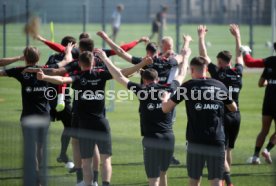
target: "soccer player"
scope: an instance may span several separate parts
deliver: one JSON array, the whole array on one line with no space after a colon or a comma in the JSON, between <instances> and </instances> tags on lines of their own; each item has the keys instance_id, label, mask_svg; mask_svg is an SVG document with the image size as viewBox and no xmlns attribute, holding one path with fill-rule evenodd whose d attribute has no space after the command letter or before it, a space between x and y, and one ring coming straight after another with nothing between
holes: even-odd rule
<instances>
[{"instance_id":1,"label":"soccer player","mask_svg":"<svg viewBox=\"0 0 276 186\"><path fill-rule=\"evenodd\" d=\"M146 52L147 56L149 56L153 58L153 64L150 65L144 68L152 68L154 69L158 72L159 82L157 83L165 85L169 85L175 77L177 73L178 66L183 59L181 55L176 54L173 50L173 41L171 37L164 37L162 40L162 53L160 53L159 55L157 46L153 43L148 43L146 47ZM129 62L133 64L137 64L141 62L142 58L133 56L126 52L122 50L103 32L98 32L97 35L98 35L107 42L110 47L115 51L117 55ZM171 163L175 165L179 165L181 161L177 160L173 155ZM192 41L191 37L186 37L186 45L188 45ZM176 115L174 110L174 116L173 121L175 121L175 119ZM184 46L182 47L186 47L188 46Z\"/></svg>"},{"instance_id":2,"label":"soccer player","mask_svg":"<svg viewBox=\"0 0 276 186\"><path fill-rule=\"evenodd\" d=\"M217 65L213 64L208 56L207 51L205 44L205 39L207 31L206 26L202 25L198 26L199 46L199 52L201 56L207 59L208 63L208 70L212 78L221 81L228 89L232 93L233 99L239 107L239 95L242 87L242 83L243 61L242 56L239 50L241 45L240 33L238 25L231 24L230 27L230 33L234 36L236 43L236 63L233 69L231 66L231 62L232 54L228 51L222 51L217 54ZM224 129L226 140L226 159L224 177L227 185L231 186L232 184L230 176L230 167L232 163L232 157L231 152L234 147L239 131L240 127L240 114L239 110L236 112L231 112L225 107L224 124Z\"/></svg>"},{"instance_id":3,"label":"soccer player","mask_svg":"<svg viewBox=\"0 0 276 186\"><path fill-rule=\"evenodd\" d=\"M111 137L109 124L105 116L105 103L104 94L106 81L112 78L109 72L103 69L94 68L96 64L95 58L92 52L85 51L81 53L79 60L79 64L82 72L69 77L55 76L49 76L44 74L42 70L37 74L39 80L40 79L55 84L72 84L72 87L75 91L75 100L77 103L77 108L75 112L77 114L79 122L79 129L81 129L78 135L79 140L79 144L82 161L83 177L85 185L93 185L91 167L93 154L95 145L97 145L101 156L102 164L102 176L103 186L109 185L111 178L111 156L112 152L111 145ZM139 64L121 71L127 76L132 74L147 64L147 60Z\"/></svg>"},{"instance_id":4,"label":"soccer player","mask_svg":"<svg viewBox=\"0 0 276 186\"><path fill-rule=\"evenodd\" d=\"M47 98L43 95L45 95L45 91L48 87L46 82L38 80L35 74L31 73L27 73L23 74L23 70L28 67L37 67L40 57L40 53L38 49L32 46L28 46L23 50L24 56L17 59L25 59L25 67L17 67L9 69L4 70L0 70L0 76L8 76L14 78L21 83L22 105L23 109L20 118L22 129L24 141L24 167L29 167L34 164L37 167L33 169L29 169L28 173L24 173L29 175L30 179L35 178L37 179L37 183L23 183L26 185L42 184L43 180L40 180L39 171L41 166L46 166L43 164L44 160L43 157L46 140L47 133L49 124L49 111L50 107ZM43 119L46 125L42 126L38 125L39 121L36 122L35 117L39 119ZM32 119L33 119L33 127L29 126L30 121L26 121ZM28 149L34 150L33 154L26 150ZM30 140L33 134L34 136L34 141ZM31 172L35 170L38 172ZM32 146L35 149L31 149ZM35 132L35 134L32 133Z\"/></svg>"},{"instance_id":5,"label":"soccer player","mask_svg":"<svg viewBox=\"0 0 276 186\"><path fill-rule=\"evenodd\" d=\"M179 74L175 78L171 85L169 86L158 84L158 74L156 70L149 68L143 71L141 77L142 75L143 85L132 82L123 75L120 71L106 56L103 52L99 51L99 55L106 65L115 80L136 94L140 103L139 109L140 115L140 121L143 139L142 141L144 152L144 164L146 173L148 178L149 186L167 186L167 177L166 173L169 167L174 150L174 136L172 128L172 122L173 112L165 113L162 112L162 93L165 91L173 92L180 84L184 79L187 71L188 59L191 53L190 49L186 48L183 52L183 61L180 66ZM153 64L153 60L149 57L145 59L149 59Z\"/></svg>"},{"instance_id":6,"label":"soccer player","mask_svg":"<svg viewBox=\"0 0 276 186\"><path fill-rule=\"evenodd\" d=\"M180 55L176 54L173 50L173 41L171 37L164 37L162 40L162 53L160 54L158 53L158 49L155 43L148 43L146 47L146 52L147 56L152 57L153 61L153 64L149 65L143 69L149 68L154 68L158 73L158 83L164 85L169 85L175 77L177 73L178 67L178 66L181 62L183 59L182 55ZM103 31L97 33L100 37L106 41L111 48L115 51L117 55L129 62L133 64L137 64L141 62L142 58L140 57L135 57L124 51L120 49L120 47L113 42ZM192 40L190 36L186 36L188 37L185 37L185 44L184 48L188 48L187 47ZM173 156L172 159L171 164L178 165L180 164L180 161L178 160ZM173 120L174 122L176 116L174 110L174 115Z\"/></svg>"},{"instance_id":7,"label":"soccer player","mask_svg":"<svg viewBox=\"0 0 276 186\"><path fill-rule=\"evenodd\" d=\"M54 89L57 93L58 94L56 98L52 100L49 101L51 108L50 112L52 121L57 121L61 120L64 127L61 137L61 148L60 153L57 159L58 162L62 163L66 163L70 162L66 152L70 141L69 131L71 127L72 110L71 105L71 98L69 94L69 88L70 86L65 84L61 85L48 84L50 85L48 86ZM62 53L58 53L51 55L46 63L46 67L58 68L57 64L61 62L65 55L62 51ZM73 49L71 44L75 45L76 43L76 39L70 36L66 36L62 39L61 44L62 46L67 47L68 45ZM66 77L70 74L65 74Z\"/></svg>"},{"instance_id":8,"label":"soccer player","mask_svg":"<svg viewBox=\"0 0 276 186\"><path fill-rule=\"evenodd\" d=\"M259 87L266 87L265 92L263 103L262 112L262 127L260 132L257 137L256 142L255 150L251 161L252 164L260 164L261 162L259 157L261 149L270 130L271 125L273 120L275 121L276 113L276 109L275 102L273 101L275 96L276 90L276 72L274 69L270 68L264 68L263 72L258 83ZM274 146L276 142L276 132L274 132L271 136L268 143L266 147L262 153L262 155L265 159L265 160L268 164L272 164L272 159L270 155L270 151Z\"/></svg>"},{"instance_id":9,"label":"soccer player","mask_svg":"<svg viewBox=\"0 0 276 186\"><path fill-rule=\"evenodd\" d=\"M118 4L115 11L113 12L112 17L112 34L111 36L115 42L116 39L120 28L121 22L121 14L124 9L124 6L122 4Z\"/></svg>"},{"instance_id":10,"label":"soccer player","mask_svg":"<svg viewBox=\"0 0 276 186\"><path fill-rule=\"evenodd\" d=\"M160 11L156 14L154 19L152 23L152 33L149 37L151 41L155 35L156 33L158 36L158 40L159 40L161 32L161 29L164 29L166 27L168 7L164 5L162 5L161 10L162 11ZM159 43L159 42L160 41L156 42Z\"/></svg>"},{"instance_id":11,"label":"soccer player","mask_svg":"<svg viewBox=\"0 0 276 186\"><path fill-rule=\"evenodd\" d=\"M162 107L163 112L167 113L172 111L177 104L184 100L186 104L186 111L188 119L186 134L186 138L188 142L187 149L187 168L189 179L189 186L196 186L200 185L200 180L205 163L207 164L208 172L208 178L212 186L220 186L223 178L225 155L225 137L223 124L224 116L224 106L226 105L229 111L233 112L237 111L236 104L228 97L228 90L224 84L214 79L207 78L208 61L202 57L195 57L191 60L190 67L192 79L182 84L170 99L168 94L164 96Z\"/></svg>"}]
</instances>

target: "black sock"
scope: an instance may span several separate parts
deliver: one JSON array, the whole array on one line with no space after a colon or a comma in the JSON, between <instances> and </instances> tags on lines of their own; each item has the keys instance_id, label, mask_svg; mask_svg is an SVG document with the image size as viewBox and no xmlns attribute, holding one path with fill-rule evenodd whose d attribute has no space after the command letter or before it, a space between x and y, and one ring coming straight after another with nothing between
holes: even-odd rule
<instances>
[{"instance_id":1,"label":"black sock","mask_svg":"<svg viewBox=\"0 0 276 186\"><path fill-rule=\"evenodd\" d=\"M255 156L259 157L259 152L260 154L261 147L257 147L256 145L254 155Z\"/></svg>"},{"instance_id":2,"label":"black sock","mask_svg":"<svg viewBox=\"0 0 276 186\"><path fill-rule=\"evenodd\" d=\"M231 181L230 172L224 172L223 175L223 177L227 185L231 184L232 182Z\"/></svg>"},{"instance_id":3,"label":"black sock","mask_svg":"<svg viewBox=\"0 0 276 186\"><path fill-rule=\"evenodd\" d=\"M111 184L109 182L105 181L103 181L102 184L102 186L109 186Z\"/></svg>"},{"instance_id":4,"label":"black sock","mask_svg":"<svg viewBox=\"0 0 276 186\"><path fill-rule=\"evenodd\" d=\"M274 146L275 145L271 142L270 141L266 147L267 151L270 151Z\"/></svg>"},{"instance_id":5,"label":"black sock","mask_svg":"<svg viewBox=\"0 0 276 186\"><path fill-rule=\"evenodd\" d=\"M93 182L98 182L98 171L93 171Z\"/></svg>"},{"instance_id":6,"label":"black sock","mask_svg":"<svg viewBox=\"0 0 276 186\"><path fill-rule=\"evenodd\" d=\"M62 155L66 155L66 153L70 140L70 136L67 135L66 129L64 129L61 137L61 150L60 154Z\"/></svg>"},{"instance_id":7,"label":"black sock","mask_svg":"<svg viewBox=\"0 0 276 186\"><path fill-rule=\"evenodd\" d=\"M77 183L81 182L83 179L83 175L82 168L76 168L76 169Z\"/></svg>"}]
</instances>

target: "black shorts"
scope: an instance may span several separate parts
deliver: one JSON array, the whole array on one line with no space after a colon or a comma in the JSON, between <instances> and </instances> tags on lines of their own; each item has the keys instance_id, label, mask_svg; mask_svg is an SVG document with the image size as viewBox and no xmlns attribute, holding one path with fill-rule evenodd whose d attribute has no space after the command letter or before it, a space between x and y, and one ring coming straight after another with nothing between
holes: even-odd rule
<instances>
[{"instance_id":1,"label":"black shorts","mask_svg":"<svg viewBox=\"0 0 276 186\"><path fill-rule=\"evenodd\" d=\"M57 121L61 120L65 128L67 128L71 127L72 111L72 109L70 103L65 103L65 107L63 111L59 112L57 112L55 108L51 108L50 112L51 120L52 121Z\"/></svg>"},{"instance_id":2,"label":"black shorts","mask_svg":"<svg viewBox=\"0 0 276 186\"><path fill-rule=\"evenodd\" d=\"M80 147L80 151L82 159L90 158L93 157L94 149L95 145L97 145L99 150L100 154L108 155L112 156L112 148L111 135L108 121L104 118L100 119L94 120L80 120L79 125L78 135ZM103 128L107 130L102 130Z\"/></svg>"},{"instance_id":3,"label":"black shorts","mask_svg":"<svg viewBox=\"0 0 276 186\"><path fill-rule=\"evenodd\" d=\"M224 121L224 126L226 142L226 147L233 149L235 145L236 140L239 133L240 125L241 120L240 113L239 111L235 112L230 112L225 114Z\"/></svg>"},{"instance_id":4,"label":"black shorts","mask_svg":"<svg viewBox=\"0 0 276 186\"><path fill-rule=\"evenodd\" d=\"M198 180L199 180L202 175L203 169L206 163L208 171L208 178L209 180L218 179L222 179L223 177L224 168L225 154L225 148L223 144L219 146L205 145L202 144L188 143L187 152L187 164L188 176L193 179Z\"/></svg>"},{"instance_id":5,"label":"black shorts","mask_svg":"<svg viewBox=\"0 0 276 186\"><path fill-rule=\"evenodd\" d=\"M271 99L265 98L263 102L262 113L262 115L267 116L272 116L275 120L276 116L276 105L274 101L273 100L275 99Z\"/></svg>"},{"instance_id":6,"label":"black shorts","mask_svg":"<svg viewBox=\"0 0 276 186\"><path fill-rule=\"evenodd\" d=\"M166 133L164 134L159 134L159 137L157 138L144 137L142 142L143 144L144 164L146 173L148 178L155 178L160 177L160 172L166 172L168 169L174 152L174 148L175 138L173 133Z\"/></svg>"}]
</instances>

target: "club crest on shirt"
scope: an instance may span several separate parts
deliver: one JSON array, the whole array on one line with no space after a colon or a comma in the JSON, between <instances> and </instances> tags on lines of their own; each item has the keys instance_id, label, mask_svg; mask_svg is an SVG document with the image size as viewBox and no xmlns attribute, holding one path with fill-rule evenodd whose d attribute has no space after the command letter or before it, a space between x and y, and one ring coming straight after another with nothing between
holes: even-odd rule
<instances>
[{"instance_id":1,"label":"club crest on shirt","mask_svg":"<svg viewBox=\"0 0 276 186\"><path fill-rule=\"evenodd\" d=\"M31 75L30 73L24 73L23 76L24 79L30 79Z\"/></svg>"},{"instance_id":2,"label":"club crest on shirt","mask_svg":"<svg viewBox=\"0 0 276 186\"><path fill-rule=\"evenodd\" d=\"M151 111L155 109L155 105L153 103L149 103L147 106L147 109Z\"/></svg>"},{"instance_id":3,"label":"club crest on shirt","mask_svg":"<svg viewBox=\"0 0 276 186\"><path fill-rule=\"evenodd\" d=\"M195 109L198 111L202 110L203 106L201 103L196 103L195 105Z\"/></svg>"},{"instance_id":4,"label":"club crest on shirt","mask_svg":"<svg viewBox=\"0 0 276 186\"><path fill-rule=\"evenodd\" d=\"M83 77L80 81L80 84L84 86L87 84L87 80L84 78Z\"/></svg>"},{"instance_id":5,"label":"club crest on shirt","mask_svg":"<svg viewBox=\"0 0 276 186\"><path fill-rule=\"evenodd\" d=\"M222 73L219 73L219 78L221 79L225 79L226 75L224 72L220 72Z\"/></svg>"},{"instance_id":6,"label":"club crest on shirt","mask_svg":"<svg viewBox=\"0 0 276 186\"><path fill-rule=\"evenodd\" d=\"M32 88L28 86L28 87L25 88L25 91L28 93L32 92Z\"/></svg>"}]
</instances>

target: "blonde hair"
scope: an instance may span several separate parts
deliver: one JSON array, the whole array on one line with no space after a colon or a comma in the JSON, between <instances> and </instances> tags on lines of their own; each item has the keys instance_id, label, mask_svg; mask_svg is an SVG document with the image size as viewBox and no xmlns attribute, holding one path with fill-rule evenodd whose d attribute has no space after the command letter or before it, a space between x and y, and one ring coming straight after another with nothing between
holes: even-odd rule
<instances>
[{"instance_id":1,"label":"blonde hair","mask_svg":"<svg viewBox=\"0 0 276 186\"><path fill-rule=\"evenodd\" d=\"M166 36L162 38L162 42L166 42L167 44L171 46L172 49L174 45L172 37L168 36Z\"/></svg>"}]
</instances>

